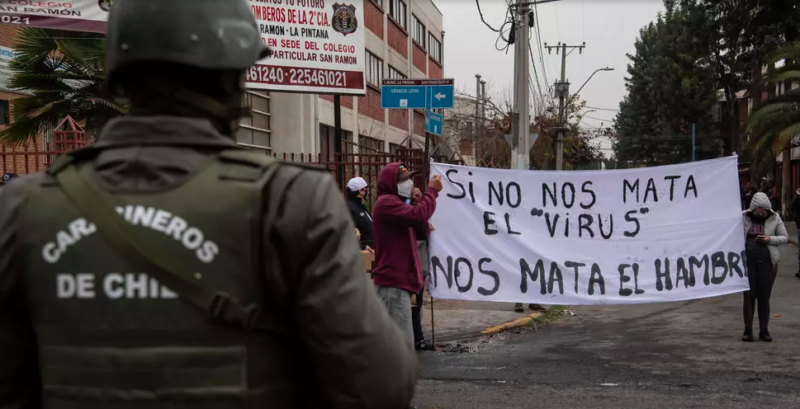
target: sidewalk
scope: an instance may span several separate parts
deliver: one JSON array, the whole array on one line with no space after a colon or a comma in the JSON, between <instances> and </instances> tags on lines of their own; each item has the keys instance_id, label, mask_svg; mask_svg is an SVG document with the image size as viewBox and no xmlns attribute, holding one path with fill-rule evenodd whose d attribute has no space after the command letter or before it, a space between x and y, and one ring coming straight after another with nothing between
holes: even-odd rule
<instances>
[{"instance_id":1,"label":"sidewalk","mask_svg":"<svg viewBox=\"0 0 800 409\"><path fill-rule=\"evenodd\" d=\"M797 246L799 245L798 240L796 223L794 222L785 222L785 224L789 237L789 242L794 245Z\"/></svg>"},{"instance_id":2,"label":"sidewalk","mask_svg":"<svg viewBox=\"0 0 800 409\"><path fill-rule=\"evenodd\" d=\"M433 299L433 318L435 325L435 339L437 343L442 342L472 338L528 324L530 320L541 315L529 309L522 313L514 312L514 303L506 303L445 300ZM423 309L423 325L425 337L430 339L432 334L431 329L431 298L426 294Z\"/></svg>"}]
</instances>

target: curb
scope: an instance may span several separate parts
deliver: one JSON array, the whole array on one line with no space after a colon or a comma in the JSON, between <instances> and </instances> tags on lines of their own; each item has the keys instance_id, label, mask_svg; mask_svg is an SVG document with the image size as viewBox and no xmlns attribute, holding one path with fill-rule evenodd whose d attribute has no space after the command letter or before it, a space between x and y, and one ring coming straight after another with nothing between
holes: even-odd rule
<instances>
[{"instance_id":1,"label":"curb","mask_svg":"<svg viewBox=\"0 0 800 409\"><path fill-rule=\"evenodd\" d=\"M535 312L527 316L495 326L486 329L480 332L481 335L488 335L497 333L511 329L527 325L533 320L542 316L542 313Z\"/></svg>"}]
</instances>

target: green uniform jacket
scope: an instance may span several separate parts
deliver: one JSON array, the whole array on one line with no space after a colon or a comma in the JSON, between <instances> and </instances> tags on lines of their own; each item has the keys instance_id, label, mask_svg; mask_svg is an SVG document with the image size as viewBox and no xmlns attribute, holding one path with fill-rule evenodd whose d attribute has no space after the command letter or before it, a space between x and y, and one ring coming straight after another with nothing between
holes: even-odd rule
<instances>
[{"instance_id":1,"label":"green uniform jacket","mask_svg":"<svg viewBox=\"0 0 800 409\"><path fill-rule=\"evenodd\" d=\"M281 165L266 189L264 219L265 251L276 260L264 269L265 294L287 308L279 313L292 336L269 342L276 349L264 352L283 359L263 360L293 367L277 368L272 373L286 373L273 379L276 392L287 385L297 399L294 403L282 393L281 405L271 407L404 408L410 404L417 375L416 355L406 344L398 327L391 321L364 272L358 244L353 234L354 225L340 193L329 173L302 169L298 166ZM166 117L129 117L111 121L97 144L106 148L91 163L101 188L112 193L151 193L175 188L194 175L216 152L237 148L233 141L221 135L206 120ZM23 249L20 243L21 208L26 205L26 189L41 184L46 174L37 174L10 182L0 190L0 409L42 408L48 399L42 385L40 354L36 330L28 316L31 303L23 286L26 277L34 273L25 270L22 253L40 249ZM69 317L70 321L91 320L97 317ZM124 315L113 319L126 320ZM278 313L268 309L263 313ZM102 340L91 340L95 345Z\"/></svg>"}]
</instances>

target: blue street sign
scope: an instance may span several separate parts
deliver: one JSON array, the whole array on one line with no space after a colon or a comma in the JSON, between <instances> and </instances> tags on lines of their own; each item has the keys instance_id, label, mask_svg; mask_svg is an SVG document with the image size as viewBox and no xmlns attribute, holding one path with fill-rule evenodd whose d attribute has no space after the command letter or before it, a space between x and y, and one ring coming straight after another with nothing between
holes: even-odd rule
<instances>
[{"instance_id":1,"label":"blue street sign","mask_svg":"<svg viewBox=\"0 0 800 409\"><path fill-rule=\"evenodd\" d=\"M454 105L454 85L437 85L428 87L428 95L429 109L452 109Z\"/></svg>"},{"instance_id":2,"label":"blue street sign","mask_svg":"<svg viewBox=\"0 0 800 409\"><path fill-rule=\"evenodd\" d=\"M381 95L381 105L383 109L424 109L426 106L426 91L427 87L423 86L387 85L383 85Z\"/></svg>"},{"instance_id":3,"label":"blue street sign","mask_svg":"<svg viewBox=\"0 0 800 409\"><path fill-rule=\"evenodd\" d=\"M441 136L442 135L443 121L443 115L426 110L425 113L425 132Z\"/></svg>"},{"instance_id":4,"label":"blue street sign","mask_svg":"<svg viewBox=\"0 0 800 409\"><path fill-rule=\"evenodd\" d=\"M384 79L382 85L382 90L381 101L383 109L452 109L454 104L454 79Z\"/></svg>"}]
</instances>

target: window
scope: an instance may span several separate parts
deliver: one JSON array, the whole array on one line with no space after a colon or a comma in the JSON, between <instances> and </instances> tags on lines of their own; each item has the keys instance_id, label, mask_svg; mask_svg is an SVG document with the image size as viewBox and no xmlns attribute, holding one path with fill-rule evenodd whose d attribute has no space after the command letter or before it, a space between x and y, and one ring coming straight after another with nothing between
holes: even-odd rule
<instances>
[{"instance_id":1,"label":"window","mask_svg":"<svg viewBox=\"0 0 800 409\"><path fill-rule=\"evenodd\" d=\"M389 66L389 78L392 79L407 79L407 76L398 70L391 66Z\"/></svg>"},{"instance_id":2,"label":"window","mask_svg":"<svg viewBox=\"0 0 800 409\"><path fill-rule=\"evenodd\" d=\"M389 146L389 150L391 155L396 155L398 151L399 150L403 148L403 146L395 143L391 143L390 141Z\"/></svg>"},{"instance_id":3,"label":"window","mask_svg":"<svg viewBox=\"0 0 800 409\"><path fill-rule=\"evenodd\" d=\"M442 46L440 41L431 33L429 35L429 53L433 60L439 63L443 62L442 61Z\"/></svg>"},{"instance_id":4,"label":"window","mask_svg":"<svg viewBox=\"0 0 800 409\"><path fill-rule=\"evenodd\" d=\"M425 25L420 22L416 16L412 15L412 38L424 49L426 49L426 40L425 36L427 32Z\"/></svg>"},{"instance_id":5,"label":"window","mask_svg":"<svg viewBox=\"0 0 800 409\"><path fill-rule=\"evenodd\" d=\"M389 15L398 23L405 29L407 29L407 10L406 3L401 0L389 0Z\"/></svg>"},{"instance_id":6,"label":"window","mask_svg":"<svg viewBox=\"0 0 800 409\"><path fill-rule=\"evenodd\" d=\"M368 51L366 53L366 68L367 82L372 85L380 87L382 82L383 76L383 61L375 55Z\"/></svg>"},{"instance_id":7,"label":"window","mask_svg":"<svg viewBox=\"0 0 800 409\"><path fill-rule=\"evenodd\" d=\"M361 148L360 153L375 153L383 151L383 142L379 139L374 138L362 135L359 135L359 144Z\"/></svg>"},{"instance_id":8,"label":"window","mask_svg":"<svg viewBox=\"0 0 800 409\"><path fill-rule=\"evenodd\" d=\"M335 128L331 126L320 124L320 153L323 159L334 159L335 153ZM342 129L342 153L352 153L352 143L347 143L352 141L353 136L352 132Z\"/></svg>"},{"instance_id":9,"label":"window","mask_svg":"<svg viewBox=\"0 0 800 409\"><path fill-rule=\"evenodd\" d=\"M251 115L240 119L240 126L236 136L236 141L245 147L256 150L268 149L271 147L270 98L268 94L251 91L246 91L244 98L244 102L251 110Z\"/></svg>"}]
</instances>

